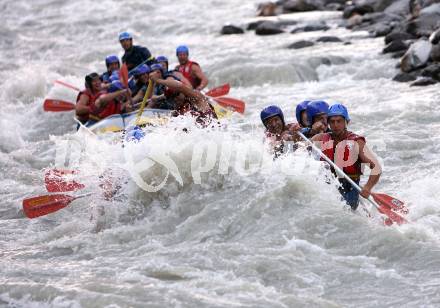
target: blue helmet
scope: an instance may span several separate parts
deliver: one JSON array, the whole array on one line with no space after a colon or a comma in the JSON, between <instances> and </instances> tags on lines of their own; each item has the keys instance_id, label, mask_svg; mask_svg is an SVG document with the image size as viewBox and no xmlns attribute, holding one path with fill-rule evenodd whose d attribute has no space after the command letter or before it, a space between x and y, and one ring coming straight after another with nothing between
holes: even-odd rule
<instances>
[{"instance_id":1,"label":"blue helmet","mask_svg":"<svg viewBox=\"0 0 440 308\"><path fill-rule=\"evenodd\" d=\"M181 45L177 47L176 50L176 56L180 53L184 53L189 54L189 50L187 46L185 45Z\"/></svg>"},{"instance_id":2,"label":"blue helmet","mask_svg":"<svg viewBox=\"0 0 440 308\"><path fill-rule=\"evenodd\" d=\"M329 105L324 101L313 101L308 104L306 109L309 127L313 124L313 118L318 115L321 114L328 114Z\"/></svg>"},{"instance_id":3,"label":"blue helmet","mask_svg":"<svg viewBox=\"0 0 440 308\"><path fill-rule=\"evenodd\" d=\"M311 102L308 100L307 100L300 103L296 106L296 118L298 123L302 125L304 125L307 123L302 123L301 116L302 111L304 111L307 109L307 105Z\"/></svg>"},{"instance_id":4,"label":"blue helmet","mask_svg":"<svg viewBox=\"0 0 440 308\"><path fill-rule=\"evenodd\" d=\"M111 64L114 63L118 63L119 65L120 61L119 63L119 58L115 55L110 55L105 58L105 62L107 67Z\"/></svg>"},{"instance_id":5,"label":"blue helmet","mask_svg":"<svg viewBox=\"0 0 440 308\"><path fill-rule=\"evenodd\" d=\"M131 129L129 128L127 131L126 136L126 140L128 141L132 141L137 142L141 140L145 135L145 134L139 126L136 126Z\"/></svg>"},{"instance_id":6,"label":"blue helmet","mask_svg":"<svg viewBox=\"0 0 440 308\"><path fill-rule=\"evenodd\" d=\"M347 122L350 121L350 117L349 117L347 108L343 105L339 103L336 103L329 108L328 116L329 118L333 116L342 116Z\"/></svg>"},{"instance_id":7,"label":"blue helmet","mask_svg":"<svg viewBox=\"0 0 440 308\"><path fill-rule=\"evenodd\" d=\"M168 58L164 56L159 56L157 57L156 58L156 62L164 62L168 63Z\"/></svg>"},{"instance_id":8,"label":"blue helmet","mask_svg":"<svg viewBox=\"0 0 440 308\"><path fill-rule=\"evenodd\" d=\"M153 64L152 64L150 68L151 68L151 72L158 70L162 73L163 76L164 74L164 68L162 67L163 66L157 63Z\"/></svg>"},{"instance_id":9,"label":"blue helmet","mask_svg":"<svg viewBox=\"0 0 440 308\"><path fill-rule=\"evenodd\" d=\"M124 88L123 84L118 80L114 80L116 81L112 81L108 90L108 93L113 93L120 90L123 90Z\"/></svg>"},{"instance_id":10,"label":"blue helmet","mask_svg":"<svg viewBox=\"0 0 440 308\"><path fill-rule=\"evenodd\" d=\"M283 123L283 125L285 124L284 120L284 116L282 111L278 106L273 105L266 107L261 111L260 116L261 120L266 127L266 121L270 118L275 116L279 116L281 119Z\"/></svg>"},{"instance_id":11,"label":"blue helmet","mask_svg":"<svg viewBox=\"0 0 440 308\"><path fill-rule=\"evenodd\" d=\"M123 32L119 34L119 41L130 39L132 39L132 35L128 32Z\"/></svg>"},{"instance_id":12,"label":"blue helmet","mask_svg":"<svg viewBox=\"0 0 440 308\"><path fill-rule=\"evenodd\" d=\"M133 74L134 76L138 76L146 73L150 73L151 71L149 66L145 64L140 65L136 70L135 70Z\"/></svg>"}]
</instances>

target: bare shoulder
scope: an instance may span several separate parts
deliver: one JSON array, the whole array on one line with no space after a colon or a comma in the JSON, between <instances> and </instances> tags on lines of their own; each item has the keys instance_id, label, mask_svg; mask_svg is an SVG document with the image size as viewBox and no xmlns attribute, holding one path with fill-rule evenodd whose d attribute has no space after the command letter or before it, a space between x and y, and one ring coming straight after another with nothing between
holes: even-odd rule
<instances>
[{"instance_id":1,"label":"bare shoulder","mask_svg":"<svg viewBox=\"0 0 440 308\"><path fill-rule=\"evenodd\" d=\"M314 135L311 139L311 141L322 141L323 139L324 133L320 133L316 135Z\"/></svg>"}]
</instances>

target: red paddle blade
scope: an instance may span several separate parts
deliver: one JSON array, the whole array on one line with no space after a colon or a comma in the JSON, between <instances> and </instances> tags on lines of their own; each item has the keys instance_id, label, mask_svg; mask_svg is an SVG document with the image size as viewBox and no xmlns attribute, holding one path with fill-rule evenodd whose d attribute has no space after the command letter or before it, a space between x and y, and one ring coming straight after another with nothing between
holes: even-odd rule
<instances>
[{"instance_id":1,"label":"red paddle blade","mask_svg":"<svg viewBox=\"0 0 440 308\"><path fill-rule=\"evenodd\" d=\"M125 88L128 88L128 84L129 74L128 69L125 63L124 63L121 68L120 71L120 77L121 81Z\"/></svg>"},{"instance_id":2,"label":"red paddle blade","mask_svg":"<svg viewBox=\"0 0 440 308\"><path fill-rule=\"evenodd\" d=\"M80 91L80 89L72 85L65 82L59 80L55 80L55 82L53 83L59 84L71 89L76 91Z\"/></svg>"},{"instance_id":3,"label":"red paddle blade","mask_svg":"<svg viewBox=\"0 0 440 308\"><path fill-rule=\"evenodd\" d=\"M212 89L208 91L207 91L205 95L212 97L217 97L222 96L228 94L230 89L230 85L228 83L223 85Z\"/></svg>"},{"instance_id":4,"label":"red paddle blade","mask_svg":"<svg viewBox=\"0 0 440 308\"><path fill-rule=\"evenodd\" d=\"M245 110L245 103L242 101L237 99L226 97L215 97L214 100L220 105L226 108L229 108L236 112L243 114Z\"/></svg>"},{"instance_id":5,"label":"red paddle blade","mask_svg":"<svg viewBox=\"0 0 440 308\"><path fill-rule=\"evenodd\" d=\"M386 219L385 222L386 225L391 225L392 223L396 223L399 225L405 224L409 222L404 218L398 214L394 212L387 207L382 205L381 205L377 208L379 212L387 216L390 219Z\"/></svg>"},{"instance_id":6,"label":"red paddle blade","mask_svg":"<svg viewBox=\"0 0 440 308\"><path fill-rule=\"evenodd\" d=\"M46 99L44 102L43 107L44 111L57 112L61 112L74 110L75 109L75 105L73 103L60 100L50 99Z\"/></svg>"},{"instance_id":7,"label":"red paddle blade","mask_svg":"<svg viewBox=\"0 0 440 308\"><path fill-rule=\"evenodd\" d=\"M45 182L46 188L48 192L61 192L74 191L79 190L85 188L85 185L77 182L73 180L66 179L67 176L75 174L77 172L70 170L65 170L53 169L47 171L45 175Z\"/></svg>"},{"instance_id":8,"label":"red paddle blade","mask_svg":"<svg viewBox=\"0 0 440 308\"><path fill-rule=\"evenodd\" d=\"M406 215L409 211L407 207L405 206L403 202L391 196L385 194L379 193L372 193L372 195L374 199L380 206L384 206L387 207L392 210Z\"/></svg>"},{"instance_id":9,"label":"red paddle blade","mask_svg":"<svg viewBox=\"0 0 440 308\"><path fill-rule=\"evenodd\" d=\"M65 207L77 198L68 195L58 194L55 195L47 195L35 197L23 200L23 208L25 215L29 218L34 218L46 215L57 211Z\"/></svg>"}]
</instances>

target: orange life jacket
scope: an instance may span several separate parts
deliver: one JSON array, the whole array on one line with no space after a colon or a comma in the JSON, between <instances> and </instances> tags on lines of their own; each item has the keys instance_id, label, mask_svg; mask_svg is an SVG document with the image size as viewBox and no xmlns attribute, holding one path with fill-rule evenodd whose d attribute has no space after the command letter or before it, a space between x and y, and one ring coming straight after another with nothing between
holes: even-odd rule
<instances>
[{"instance_id":1,"label":"orange life jacket","mask_svg":"<svg viewBox=\"0 0 440 308\"><path fill-rule=\"evenodd\" d=\"M78 93L78 95L76 101L78 103L82 95L86 95L89 99L87 105L90 109L91 112L93 113L97 112L97 107L95 106L95 102L98 98L100 96L106 92L99 91L98 93L92 93L89 89L85 89ZM77 115L78 120L84 123L88 121L90 114L89 112L89 114L81 115Z\"/></svg>"},{"instance_id":2,"label":"orange life jacket","mask_svg":"<svg viewBox=\"0 0 440 308\"><path fill-rule=\"evenodd\" d=\"M177 66L177 70L187 79L188 79L194 89L198 87L200 85L201 81L200 79L192 75L192 66L195 65L199 66L199 64L195 62L188 60L188 62L186 64Z\"/></svg>"},{"instance_id":3,"label":"orange life jacket","mask_svg":"<svg viewBox=\"0 0 440 308\"><path fill-rule=\"evenodd\" d=\"M359 148L357 142L359 140L365 141L365 138L351 132L346 132L348 133L345 139L336 144L333 139L331 133L325 133L322 138L322 146L323 152L331 161L335 162L335 152L338 151L337 154L342 153L340 147L344 145L343 156L343 160L338 159L338 163L343 163L344 165L351 164L342 168L344 172L353 179L358 180L362 173L361 162L359 156ZM335 145L339 145L337 150ZM322 157L321 160L325 160Z\"/></svg>"}]
</instances>

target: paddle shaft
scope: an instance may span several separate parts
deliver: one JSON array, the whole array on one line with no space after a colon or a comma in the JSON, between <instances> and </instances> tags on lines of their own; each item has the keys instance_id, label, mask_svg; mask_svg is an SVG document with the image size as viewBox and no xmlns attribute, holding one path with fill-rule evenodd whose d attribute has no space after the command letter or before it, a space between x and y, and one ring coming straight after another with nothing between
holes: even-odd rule
<instances>
[{"instance_id":1,"label":"paddle shaft","mask_svg":"<svg viewBox=\"0 0 440 308\"><path fill-rule=\"evenodd\" d=\"M299 131L298 130L298 135L307 143L318 153L319 153L322 158L332 166L337 173L345 178L358 192L362 192L362 188L357 184L347 175L332 161L324 154L322 152L315 144L306 137ZM371 199L371 196L367 197L369 198L364 198L367 200L374 206L378 209L380 209L380 207L375 201Z\"/></svg>"}]
</instances>

